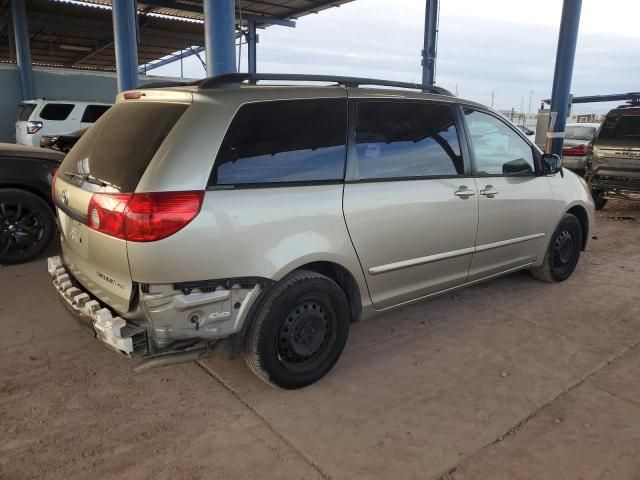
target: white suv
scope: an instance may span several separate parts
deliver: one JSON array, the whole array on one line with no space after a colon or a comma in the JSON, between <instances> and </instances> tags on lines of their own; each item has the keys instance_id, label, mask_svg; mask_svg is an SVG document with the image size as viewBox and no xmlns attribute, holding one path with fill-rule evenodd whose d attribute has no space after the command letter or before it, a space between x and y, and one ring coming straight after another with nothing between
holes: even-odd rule
<instances>
[{"instance_id":1,"label":"white suv","mask_svg":"<svg viewBox=\"0 0 640 480\"><path fill-rule=\"evenodd\" d=\"M59 101L53 101L42 99L25 101L20 105L22 110L16 125L16 143L38 147L42 136L53 134L66 134L80 129L89 127L94 123L112 106L107 103L69 100Z\"/></svg>"}]
</instances>

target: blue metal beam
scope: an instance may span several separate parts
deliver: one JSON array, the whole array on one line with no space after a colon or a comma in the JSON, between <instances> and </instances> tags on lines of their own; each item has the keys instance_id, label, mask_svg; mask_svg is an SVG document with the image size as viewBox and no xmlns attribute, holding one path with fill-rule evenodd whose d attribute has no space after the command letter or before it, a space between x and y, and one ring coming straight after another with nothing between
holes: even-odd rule
<instances>
[{"instance_id":1,"label":"blue metal beam","mask_svg":"<svg viewBox=\"0 0 640 480\"><path fill-rule=\"evenodd\" d=\"M138 84L138 50L136 2L131 0L112 0L112 10L116 64L118 91L130 90L136 88Z\"/></svg>"},{"instance_id":2,"label":"blue metal beam","mask_svg":"<svg viewBox=\"0 0 640 480\"><path fill-rule=\"evenodd\" d=\"M247 38L248 50L248 72L253 74L257 73L257 42L256 21L249 19L248 22Z\"/></svg>"},{"instance_id":3,"label":"blue metal beam","mask_svg":"<svg viewBox=\"0 0 640 480\"><path fill-rule=\"evenodd\" d=\"M232 73L236 71L235 38L235 0L203 0L205 36L206 59L207 75L214 76L228 73Z\"/></svg>"},{"instance_id":4,"label":"blue metal beam","mask_svg":"<svg viewBox=\"0 0 640 480\"><path fill-rule=\"evenodd\" d=\"M32 69L32 63L26 12L26 8L24 0L11 0L12 9L13 27L15 38L15 43L17 62L19 73L23 100L35 99L35 94Z\"/></svg>"},{"instance_id":5,"label":"blue metal beam","mask_svg":"<svg viewBox=\"0 0 640 480\"><path fill-rule=\"evenodd\" d=\"M564 140L564 135L569 106L571 84L581 11L582 0L564 0L557 49L550 110L550 122L548 130L546 152L561 156Z\"/></svg>"},{"instance_id":6,"label":"blue metal beam","mask_svg":"<svg viewBox=\"0 0 640 480\"><path fill-rule=\"evenodd\" d=\"M422 53L422 65L423 69L422 76L422 84L430 85L434 85L435 81L435 71L437 52L437 38L439 10L439 0L426 0L424 35L424 45Z\"/></svg>"}]
</instances>

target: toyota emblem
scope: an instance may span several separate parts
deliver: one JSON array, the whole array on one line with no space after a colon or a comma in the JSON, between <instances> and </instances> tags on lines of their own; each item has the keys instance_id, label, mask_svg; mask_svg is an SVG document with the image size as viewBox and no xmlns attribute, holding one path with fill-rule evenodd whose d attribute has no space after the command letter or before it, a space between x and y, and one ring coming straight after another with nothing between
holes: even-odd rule
<instances>
[{"instance_id":1,"label":"toyota emblem","mask_svg":"<svg viewBox=\"0 0 640 480\"><path fill-rule=\"evenodd\" d=\"M67 206L69 202L69 195L67 191L65 190L63 190L61 194L61 201L63 205Z\"/></svg>"}]
</instances>

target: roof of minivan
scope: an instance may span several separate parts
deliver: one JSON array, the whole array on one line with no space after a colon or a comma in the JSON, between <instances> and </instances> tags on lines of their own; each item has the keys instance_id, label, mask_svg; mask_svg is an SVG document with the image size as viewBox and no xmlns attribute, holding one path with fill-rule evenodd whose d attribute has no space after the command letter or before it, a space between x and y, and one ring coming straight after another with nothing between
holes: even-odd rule
<instances>
[{"instance_id":1,"label":"roof of minivan","mask_svg":"<svg viewBox=\"0 0 640 480\"><path fill-rule=\"evenodd\" d=\"M263 92L265 97L272 100L281 99L295 98L302 94L306 98L317 96L322 97L326 96L328 92L332 93L328 96L335 96L336 90L346 90L351 98L376 98L427 99L451 102L492 110L491 108L480 103L450 95L446 95L435 93L424 92L417 90L397 88L353 87L345 87L341 85L328 85L324 86L314 85L286 84L241 84L234 87L226 87L206 89L199 89L197 85L172 85L167 87L153 88L152 91L161 92L168 94L173 91L184 94L185 92L212 97L222 93L226 95L231 94L245 95L250 93L252 98L256 98L258 92ZM120 93L117 101L122 101L124 93ZM143 91L146 87L142 87L134 91Z\"/></svg>"},{"instance_id":2,"label":"roof of minivan","mask_svg":"<svg viewBox=\"0 0 640 480\"><path fill-rule=\"evenodd\" d=\"M0 156L6 156L24 158L33 158L60 161L65 157L64 153L46 148L34 147L23 145L4 143L0 143Z\"/></svg>"}]
</instances>

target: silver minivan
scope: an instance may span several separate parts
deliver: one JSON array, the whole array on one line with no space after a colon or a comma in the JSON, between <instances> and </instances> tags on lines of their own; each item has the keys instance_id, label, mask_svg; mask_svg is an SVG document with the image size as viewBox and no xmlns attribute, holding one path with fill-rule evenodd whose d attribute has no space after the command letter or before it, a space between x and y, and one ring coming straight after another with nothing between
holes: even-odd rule
<instances>
[{"instance_id":1,"label":"silver minivan","mask_svg":"<svg viewBox=\"0 0 640 480\"><path fill-rule=\"evenodd\" d=\"M140 369L207 356L213 343L225 338L233 354L243 354L250 368L266 381L284 388L298 388L317 381L332 368L344 348L352 321L519 269L530 269L536 277L549 282L560 282L571 276L594 222L593 200L584 180L561 168L558 156L544 155L518 129L499 114L479 104L454 97L442 88L354 78L234 74L206 79L191 85L137 90L120 94L115 105L77 142L60 167L53 188L61 232L62 256L49 258L49 272L65 306L103 342L130 357L143 358ZM329 85L257 85L258 80L334 82ZM362 88L365 84L396 88Z\"/></svg>"}]
</instances>

